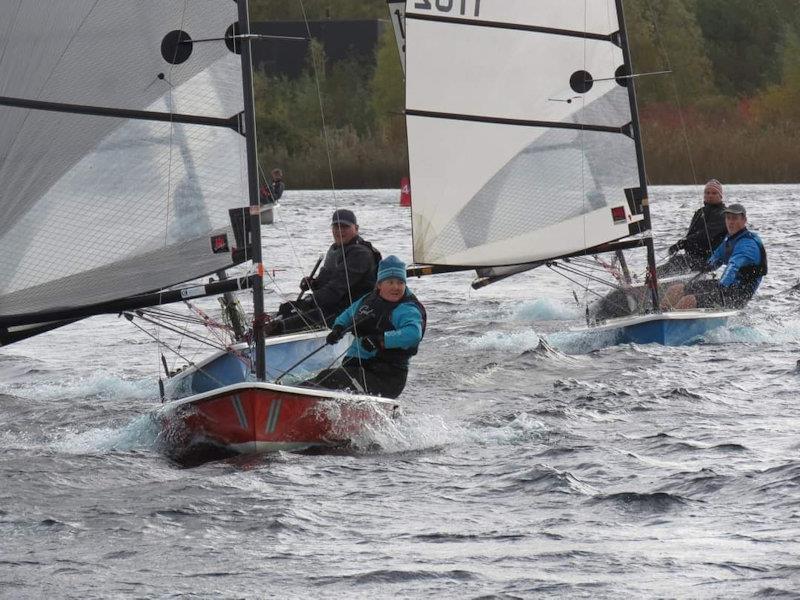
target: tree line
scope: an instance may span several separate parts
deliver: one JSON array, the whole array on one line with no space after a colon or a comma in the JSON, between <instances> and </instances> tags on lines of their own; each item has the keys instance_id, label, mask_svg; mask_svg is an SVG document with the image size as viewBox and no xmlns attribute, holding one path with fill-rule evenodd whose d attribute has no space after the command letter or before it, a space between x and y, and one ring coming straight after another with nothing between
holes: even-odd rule
<instances>
[{"instance_id":1,"label":"tree line","mask_svg":"<svg viewBox=\"0 0 800 600\"><path fill-rule=\"evenodd\" d=\"M797 0L629 0L624 4L635 72L672 71L667 75L646 76L636 79L648 172L652 183L698 183L713 176L725 182L800 182L800 155L796 152L800 135L800 4ZM303 76L293 79L277 76L256 78L257 114L261 160L283 167L293 187L398 187L399 178L407 173L402 72L391 25L387 22L374 57L355 56L330 64L320 44L311 42ZM389 19L385 0L251 0L253 20Z\"/></svg>"}]
</instances>

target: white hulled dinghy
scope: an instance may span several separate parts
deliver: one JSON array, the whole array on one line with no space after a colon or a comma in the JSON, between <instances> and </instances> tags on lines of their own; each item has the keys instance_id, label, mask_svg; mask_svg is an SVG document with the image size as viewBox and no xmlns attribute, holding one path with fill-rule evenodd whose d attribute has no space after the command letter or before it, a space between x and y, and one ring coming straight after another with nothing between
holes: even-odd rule
<instances>
[{"instance_id":1,"label":"white hulled dinghy","mask_svg":"<svg viewBox=\"0 0 800 600\"><path fill-rule=\"evenodd\" d=\"M619 341L683 344L702 332L724 323L731 311L661 314L649 205L632 67L621 0L557 0L489 2L471 0L459 3L409 2L405 8L406 107L411 178L415 193L412 224L415 262L422 265L414 275L476 268L483 284L567 258L645 248L648 263L647 302L640 307L645 314L591 325L619 331Z\"/></svg>"}]
</instances>

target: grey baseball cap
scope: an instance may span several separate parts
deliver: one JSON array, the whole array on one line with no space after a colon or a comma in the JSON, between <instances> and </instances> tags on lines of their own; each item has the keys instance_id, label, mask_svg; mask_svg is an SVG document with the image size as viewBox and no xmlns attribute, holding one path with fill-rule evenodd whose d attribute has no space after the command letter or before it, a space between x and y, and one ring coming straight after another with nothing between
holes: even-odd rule
<instances>
[{"instance_id":1,"label":"grey baseball cap","mask_svg":"<svg viewBox=\"0 0 800 600\"><path fill-rule=\"evenodd\" d=\"M733 204L729 205L724 209L724 213L737 214L746 216L746 210L743 205L738 203Z\"/></svg>"}]
</instances>

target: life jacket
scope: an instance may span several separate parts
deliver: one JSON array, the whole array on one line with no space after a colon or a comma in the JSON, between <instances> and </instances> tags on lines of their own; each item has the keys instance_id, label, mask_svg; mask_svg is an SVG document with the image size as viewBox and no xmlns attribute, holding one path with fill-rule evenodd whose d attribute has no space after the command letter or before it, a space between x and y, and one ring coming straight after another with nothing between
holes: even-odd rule
<instances>
[{"instance_id":1,"label":"life jacket","mask_svg":"<svg viewBox=\"0 0 800 600\"><path fill-rule=\"evenodd\" d=\"M375 262L376 268L382 259L382 254L368 241L358 236L355 241L355 243L365 246L372 252L373 258Z\"/></svg>"},{"instance_id":2,"label":"life jacket","mask_svg":"<svg viewBox=\"0 0 800 600\"><path fill-rule=\"evenodd\" d=\"M757 265L750 265L740 268L737 274L737 280L732 286L750 294L754 293L758 283L759 279L768 274L768 266L766 250L763 244L753 233L745 229L728 239L725 243L724 262L727 265L732 256L739 241L748 238L753 240L757 243L760 254L760 263Z\"/></svg>"},{"instance_id":3,"label":"life jacket","mask_svg":"<svg viewBox=\"0 0 800 600\"><path fill-rule=\"evenodd\" d=\"M391 320L391 316L395 309L404 304L413 304L419 311L422 317L422 336L419 341L424 337L427 325L427 314L424 307L414 294L407 291L405 296L399 302L390 302L380 297L376 289L364 298L361 305L352 318L356 326L356 335L360 337L377 334L381 335L389 331L394 331L395 327ZM375 359L395 364L402 367L407 367L410 358L418 353L418 344L410 348L396 348L379 350Z\"/></svg>"},{"instance_id":4,"label":"life jacket","mask_svg":"<svg viewBox=\"0 0 800 600\"><path fill-rule=\"evenodd\" d=\"M372 273L374 277L368 277L358 284L354 285L351 290L351 295L353 299L359 298L369 293L374 289L376 283L377 271L378 265L382 259L382 255L369 241L365 240L359 236L354 239L354 244L364 246L369 249L372 254L375 266Z\"/></svg>"}]
</instances>

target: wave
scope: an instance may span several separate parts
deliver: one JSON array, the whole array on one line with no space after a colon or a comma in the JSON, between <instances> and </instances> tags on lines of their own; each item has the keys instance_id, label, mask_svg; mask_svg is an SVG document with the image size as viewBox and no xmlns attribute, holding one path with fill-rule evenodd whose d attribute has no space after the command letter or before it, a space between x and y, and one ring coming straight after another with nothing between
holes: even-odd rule
<instances>
[{"instance_id":1,"label":"wave","mask_svg":"<svg viewBox=\"0 0 800 600\"><path fill-rule=\"evenodd\" d=\"M687 498L677 495L665 492L642 493L634 492L620 492L612 494L596 496L586 502L591 505L607 505L633 512L644 513L663 513L684 507L690 502Z\"/></svg>"}]
</instances>

